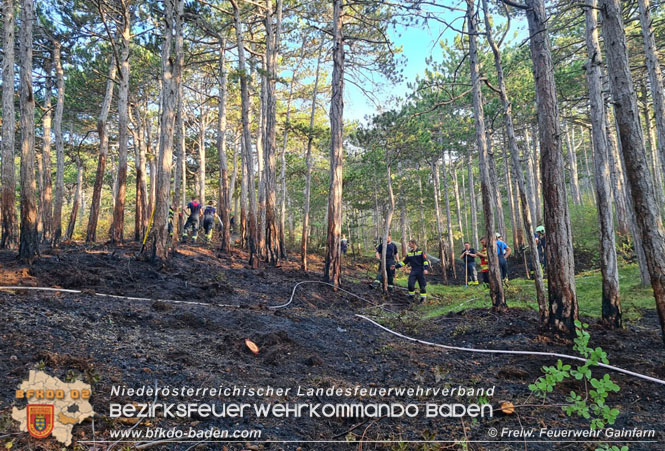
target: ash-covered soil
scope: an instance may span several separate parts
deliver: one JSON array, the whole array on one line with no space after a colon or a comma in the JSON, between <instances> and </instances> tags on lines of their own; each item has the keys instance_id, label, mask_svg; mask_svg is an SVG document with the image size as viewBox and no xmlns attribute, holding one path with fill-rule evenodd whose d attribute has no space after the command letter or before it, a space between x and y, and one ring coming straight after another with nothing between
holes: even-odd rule
<instances>
[{"instance_id":1,"label":"ash-covered soil","mask_svg":"<svg viewBox=\"0 0 665 451\"><path fill-rule=\"evenodd\" d=\"M480 354L445 350L407 341L386 332L354 315L360 312L403 334L434 342L467 347L543 351L575 354L568 339L538 334L536 312L514 308L502 315L485 310L469 310L427 321L419 319L401 290L388 298L349 277L343 286L364 300L321 284L301 284L288 308L269 309L288 301L296 282L321 280L320 260L313 263L314 270L306 275L295 262L285 262L278 268L250 269L241 251L224 256L205 246L180 245L177 254L162 266L135 259L139 246L129 244L118 247L70 245L46 251L31 268L18 264L12 252L0 251L0 285L38 286L82 290L78 293L25 291L0 291L0 370L4 377L0 389L0 438L13 441L13 449L62 449L53 439L37 440L17 431L17 423L11 420L11 405L18 405L14 391L35 367L63 380L79 377L93 386L94 428L91 419L74 427L74 447L93 449L85 440L111 440L111 432L136 426L132 421L109 418L109 403L149 402L153 399L110 394L112 385L136 387L144 385L206 387L232 386L292 388L287 396L216 398L207 397L167 398L159 401L210 402L219 405L230 402L350 403L355 402L472 403L488 401L496 408L493 418L375 418L236 418L151 419L141 421L136 430L152 427L243 429L261 430L261 439L224 443L180 443L154 444L151 449L463 449L485 450L510 449L596 449L597 443L524 442L522 438L487 444L491 428L587 428L587 420L567 417L558 406L571 389L584 394L584 385L569 381L544 402L531 396L528 385L541 375L540 367L557 363L548 357ZM631 323L624 330L607 331L591 320L592 345L603 347L613 365L665 380L665 354L655 311L648 310L639 323ZM614 427L656 429L655 443L631 443L632 450L665 448L665 386L621 374L609 372L622 390L609 396L608 403L622 411ZM296 395L297 388L334 387L495 387L494 396L484 399L477 396L356 398ZM501 414L498 407L502 400L520 405L512 415ZM375 270L348 261L347 270L356 276ZM98 296L95 292L152 299L130 300ZM254 340L260 350L257 356L248 351L244 339ZM147 441L114 445L113 449L144 445ZM418 443L429 440L443 440L439 443ZM108 449L108 443L95 449ZM605 371L593 370L600 377Z\"/></svg>"}]
</instances>

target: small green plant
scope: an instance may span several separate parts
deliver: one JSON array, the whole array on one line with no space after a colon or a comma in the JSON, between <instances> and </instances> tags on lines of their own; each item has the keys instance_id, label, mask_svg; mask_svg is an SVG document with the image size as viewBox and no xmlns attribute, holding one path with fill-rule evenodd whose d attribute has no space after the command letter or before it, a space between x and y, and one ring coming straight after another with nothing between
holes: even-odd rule
<instances>
[{"instance_id":1,"label":"small green plant","mask_svg":"<svg viewBox=\"0 0 665 451\"><path fill-rule=\"evenodd\" d=\"M588 324L575 321L576 335L574 349L586 359L585 363L572 370L571 365L563 364L559 359L556 366L546 366L541 369L546 373L529 386L530 391L544 399L558 384L571 377L584 382L586 387L591 386L584 397L572 390L566 398L569 405L562 407L567 416L575 415L590 420L590 427L594 430L601 429L614 423L619 413L618 409L612 408L605 403L610 392L618 392L621 388L612 381L608 373L599 379L592 376L591 367L596 365L600 362L608 364L607 354L599 347L593 348L589 347L590 334L586 331Z\"/></svg>"},{"instance_id":2,"label":"small green plant","mask_svg":"<svg viewBox=\"0 0 665 451\"><path fill-rule=\"evenodd\" d=\"M614 445L611 446L607 444L603 444L599 447L595 449L597 450L594 451L626 451L630 450L628 446L623 446L621 447Z\"/></svg>"}]
</instances>

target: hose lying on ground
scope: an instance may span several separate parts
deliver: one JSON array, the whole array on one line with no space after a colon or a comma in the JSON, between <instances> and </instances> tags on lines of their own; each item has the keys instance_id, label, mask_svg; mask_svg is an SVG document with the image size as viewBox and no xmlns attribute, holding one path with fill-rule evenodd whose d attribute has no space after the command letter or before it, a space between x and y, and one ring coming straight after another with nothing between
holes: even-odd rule
<instances>
[{"instance_id":1,"label":"hose lying on ground","mask_svg":"<svg viewBox=\"0 0 665 451\"><path fill-rule=\"evenodd\" d=\"M392 330L363 315L355 314L355 316L391 334L406 340L434 347L456 351L493 354L527 355L553 357L577 361L586 362L584 358L565 354L536 351L489 349L482 349L462 347L441 344L413 338ZM240 305L214 304L190 301L154 299L105 294L94 292L94 296L106 297L138 301L161 302L179 304L198 305L212 307L221 307L238 308ZM665 380L656 378L599 362L597 366L660 384L665 386ZM62 292L80 294L87 294L80 290L58 288L14 286L0 286L0 290L26 290L39 291ZM327 285L334 288L333 284L322 281L307 280L299 282L294 286L289 301L280 305L267 307L274 310L288 307L293 301L297 287L307 283L313 283ZM347 290L338 287L336 289L372 305L377 304Z\"/></svg>"}]
</instances>

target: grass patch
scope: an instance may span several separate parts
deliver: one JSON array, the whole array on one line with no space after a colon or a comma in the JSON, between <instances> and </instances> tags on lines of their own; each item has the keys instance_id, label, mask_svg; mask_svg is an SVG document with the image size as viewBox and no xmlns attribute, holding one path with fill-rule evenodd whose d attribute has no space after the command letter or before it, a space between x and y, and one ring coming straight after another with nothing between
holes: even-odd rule
<instances>
[{"instance_id":1,"label":"grass patch","mask_svg":"<svg viewBox=\"0 0 665 451\"><path fill-rule=\"evenodd\" d=\"M489 290L481 285L475 286L448 286L436 284L428 284L427 289L430 300L429 305L419 306L418 309L423 319L430 319L453 312L476 308L490 308ZM619 270L621 301L625 320L634 321L641 319L641 309L655 309L653 294L651 287L641 287L640 282L639 266L633 264L621 265ZM582 273L576 276L576 284L579 307L582 315L599 318L601 314L602 281L600 271L596 270ZM535 298L535 288L532 281L523 279L514 279L509 282L509 286L505 290L506 300L509 307L515 307L537 310L537 304ZM406 286L408 277L400 273L396 277L396 285Z\"/></svg>"}]
</instances>

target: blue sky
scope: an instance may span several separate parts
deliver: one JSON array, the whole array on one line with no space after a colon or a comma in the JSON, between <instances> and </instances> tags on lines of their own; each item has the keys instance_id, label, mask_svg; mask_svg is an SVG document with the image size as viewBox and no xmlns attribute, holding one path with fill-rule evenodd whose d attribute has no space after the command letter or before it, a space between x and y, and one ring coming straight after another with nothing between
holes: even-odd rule
<instances>
[{"instance_id":1,"label":"blue sky","mask_svg":"<svg viewBox=\"0 0 665 451\"><path fill-rule=\"evenodd\" d=\"M427 66L426 59L431 57L437 62L442 60L442 50L437 40L445 25L432 21L428 28L400 26L389 32L391 38L396 45L403 47L403 54L406 58L404 69L404 82L393 85L388 83L381 74L372 74L373 79L378 82L378 86L362 86L366 89L371 91L381 102L395 106L391 100L395 97L402 97L409 92L406 82L414 82L417 76L423 74ZM371 116L379 111L373 102L357 87L347 82L345 86L345 121L357 120L364 122L365 116ZM526 22L523 17L512 17L511 29L506 41L521 42L528 36ZM450 43L458 33L449 29L439 39ZM464 13L458 12L446 12L441 14L447 20L453 20ZM453 23L456 28L460 28L464 25L462 20L458 20ZM504 20L501 16L493 15L494 19L498 22Z\"/></svg>"}]
</instances>

